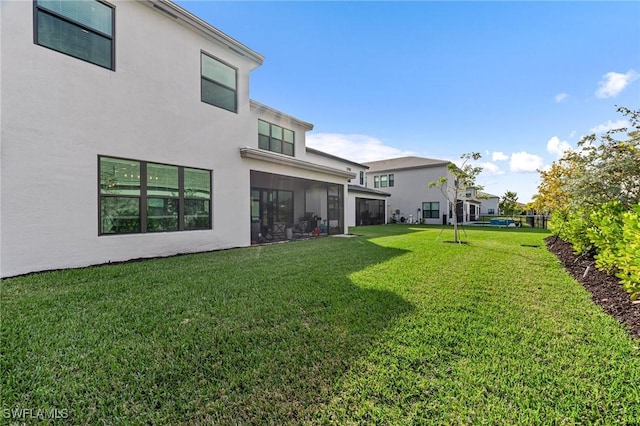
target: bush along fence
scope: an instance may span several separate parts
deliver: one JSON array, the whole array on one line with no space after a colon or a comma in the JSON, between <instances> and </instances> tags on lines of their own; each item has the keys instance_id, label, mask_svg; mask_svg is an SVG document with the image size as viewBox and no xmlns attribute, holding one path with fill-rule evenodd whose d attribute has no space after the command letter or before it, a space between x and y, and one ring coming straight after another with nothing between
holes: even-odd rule
<instances>
[{"instance_id":1,"label":"bush along fence","mask_svg":"<svg viewBox=\"0 0 640 426\"><path fill-rule=\"evenodd\" d=\"M551 223L551 229L557 232L560 237L572 244L575 252L581 255L593 254L597 268L613 274L619 278L625 290L629 292L632 300L640 303L640 203L628 209L618 201L613 201L602 204L589 213L581 211L563 215L555 215Z\"/></svg>"}]
</instances>

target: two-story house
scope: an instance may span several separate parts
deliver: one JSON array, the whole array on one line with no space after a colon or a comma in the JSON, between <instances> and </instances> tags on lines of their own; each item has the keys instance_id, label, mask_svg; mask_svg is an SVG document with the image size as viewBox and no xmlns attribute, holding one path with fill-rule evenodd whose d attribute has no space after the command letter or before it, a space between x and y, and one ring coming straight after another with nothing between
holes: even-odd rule
<instances>
[{"instance_id":1,"label":"two-story house","mask_svg":"<svg viewBox=\"0 0 640 426\"><path fill-rule=\"evenodd\" d=\"M366 187L366 174L368 166L339 157L308 147L307 148L307 155L312 156L314 162L336 168L344 168L348 171L355 173L355 177L349 181L346 203L346 225L350 227L366 225L373 225L384 224L388 222L387 211L387 200L390 194L384 191Z\"/></svg>"},{"instance_id":2,"label":"two-story house","mask_svg":"<svg viewBox=\"0 0 640 426\"><path fill-rule=\"evenodd\" d=\"M168 0L114 1L93 0L71 1L38 0L2 2L0 9L1 106L0 275L6 277L42 270L76 267L133 259L246 246L262 235L297 227L312 214L324 220L324 234L340 234L346 232L346 197L350 180L361 176L341 165L320 163L305 147L305 134L313 128L311 124L249 99L250 72L263 63L263 56Z\"/></svg>"},{"instance_id":3,"label":"two-story house","mask_svg":"<svg viewBox=\"0 0 640 426\"><path fill-rule=\"evenodd\" d=\"M388 215L395 221L404 222L434 224L447 224L452 222L454 211L452 204L453 194L446 195L440 187L430 187L428 183L437 181L441 177L446 177L453 182L453 176L447 168L450 161L411 156L364 163L369 167L366 172L367 186L377 190L381 190L390 194L388 201L389 210ZM466 188L464 192L458 194L458 205L456 209L458 222L467 222L476 220L480 214L482 200L478 198L474 188Z\"/></svg>"}]
</instances>

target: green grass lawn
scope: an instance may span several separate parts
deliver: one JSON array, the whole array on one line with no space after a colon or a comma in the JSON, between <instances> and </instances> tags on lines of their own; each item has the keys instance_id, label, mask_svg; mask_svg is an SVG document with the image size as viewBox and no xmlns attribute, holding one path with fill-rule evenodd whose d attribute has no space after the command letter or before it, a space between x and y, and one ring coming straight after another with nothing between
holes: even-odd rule
<instances>
[{"instance_id":1,"label":"green grass lawn","mask_svg":"<svg viewBox=\"0 0 640 426\"><path fill-rule=\"evenodd\" d=\"M355 238L326 238L76 270L59 271L3 280L1 291L1 418L11 422L11 410L66 410L67 422L78 424L521 424L640 424L640 342L590 301L590 295L566 273L544 246L545 231L526 229L465 228L467 245L451 244L452 230L425 226L391 225L351 229Z\"/></svg>"}]
</instances>

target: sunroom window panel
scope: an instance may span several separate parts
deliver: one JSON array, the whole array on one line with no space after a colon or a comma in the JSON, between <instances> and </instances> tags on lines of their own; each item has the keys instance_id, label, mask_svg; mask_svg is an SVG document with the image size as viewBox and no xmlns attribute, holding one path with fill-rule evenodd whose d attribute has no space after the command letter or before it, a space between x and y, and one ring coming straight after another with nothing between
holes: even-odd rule
<instances>
[{"instance_id":1,"label":"sunroom window panel","mask_svg":"<svg viewBox=\"0 0 640 426\"><path fill-rule=\"evenodd\" d=\"M202 199L186 199L184 207L184 230L210 229L211 227L210 201Z\"/></svg>"},{"instance_id":2,"label":"sunroom window panel","mask_svg":"<svg viewBox=\"0 0 640 426\"><path fill-rule=\"evenodd\" d=\"M147 168L147 196L154 196L179 197L178 167L159 164L148 163Z\"/></svg>"},{"instance_id":3,"label":"sunroom window panel","mask_svg":"<svg viewBox=\"0 0 640 426\"><path fill-rule=\"evenodd\" d=\"M41 45L106 68L112 68L112 40L108 38L95 33L90 32L78 26L38 10L38 20L37 43Z\"/></svg>"},{"instance_id":4,"label":"sunroom window panel","mask_svg":"<svg viewBox=\"0 0 640 426\"><path fill-rule=\"evenodd\" d=\"M172 198L147 198L147 232L152 232L175 231L178 229L178 206L179 204L178 199Z\"/></svg>"},{"instance_id":5,"label":"sunroom window panel","mask_svg":"<svg viewBox=\"0 0 640 426\"><path fill-rule=\"evenodd\" d=\"M37 4L41 7L56 13L112 37L113 33L113 9L106 5L97 1L42 0L38 0Z\"/></svg>"},{"instance_id":6,"label":"sunroom window panel","mask_svg":"<svg viewBox=\"0 0 640 426\"><path fill-rule=\"evenodd\" d=\"M184 198L199 198L210 199L211 193L211 176L210 171L186 168L184 170Z\"/></svg>"},{"instance_id":7,"label":"sunroom window panel","mask_svg":"<svg viewBox=\"0 0 640 426\"><path fill-rule=\"evenodd\" d=\"M140 163L136 161L127 160L104 157L100 157L100 193L104 195L123 195L140 196Z\"/></svg>"},{"instance_id":8,"label":"sunroom window panel","mask_svg":"<svg viewBox=\"0 0 640 426\"><path fill-rule=\"evenodd\" d=\"M140 233L140 198L136 197L124 197L100 196L100 234L109 234Z\"/></svg>"}]
</instances>

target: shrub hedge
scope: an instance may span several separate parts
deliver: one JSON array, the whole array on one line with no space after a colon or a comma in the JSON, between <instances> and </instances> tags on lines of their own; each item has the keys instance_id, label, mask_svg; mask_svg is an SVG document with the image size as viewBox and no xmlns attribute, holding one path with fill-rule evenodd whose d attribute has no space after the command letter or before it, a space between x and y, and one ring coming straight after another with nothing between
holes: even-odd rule
<instances>
[{"instance_id":1,"label":"shrub hedge","mask_svg":"<svg viewBox=\"0 0 640 426\"><path fill-rule=\"evenodd\" d=\"M632 300L640 300L640 204L633 206L629 211L619 201L611 201L598 206L590 211L582 210L564 215L556 215L550 227L557 232L559 236L572 244L576 254L593 254L596 260L596 268L615 274L620 279L623 286L630 294Z\"/></svg>"}]
</instances>

